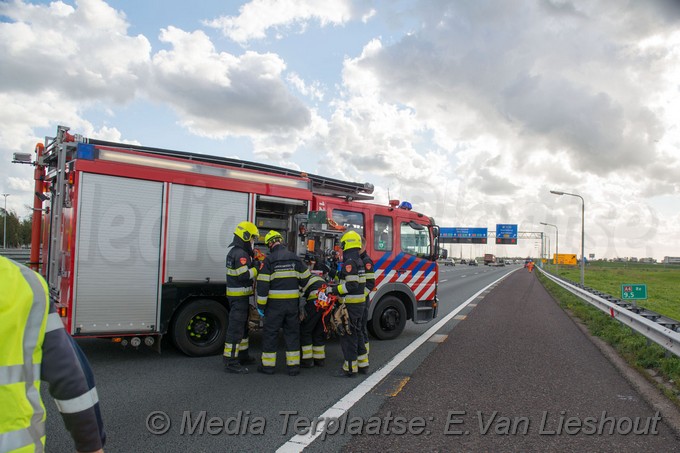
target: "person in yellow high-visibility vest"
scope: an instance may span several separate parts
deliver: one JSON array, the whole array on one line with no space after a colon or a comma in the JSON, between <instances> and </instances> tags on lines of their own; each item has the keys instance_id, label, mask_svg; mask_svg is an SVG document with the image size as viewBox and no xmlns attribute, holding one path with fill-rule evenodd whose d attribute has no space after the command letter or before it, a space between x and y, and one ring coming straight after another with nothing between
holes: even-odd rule
<instances>
[{"instance_id":1,"label":"person in yellow high-visibility vest","mask_svg":"<svg viewBox=\"0 0 680 453\"><path fill-rule=\"evenodd\" d=\"M0 409L0 452L42 452L45 448L45 429L46 411L40 395L40 380L46 381L65 425L74 441L76 450L80 452L101 452L106 439L99 409L97 394L92 373L87 360L76 344L66 332L53 304L49 303L47 285L38 274L26 267L0 255Z\"/></svg>"}]
</instances>

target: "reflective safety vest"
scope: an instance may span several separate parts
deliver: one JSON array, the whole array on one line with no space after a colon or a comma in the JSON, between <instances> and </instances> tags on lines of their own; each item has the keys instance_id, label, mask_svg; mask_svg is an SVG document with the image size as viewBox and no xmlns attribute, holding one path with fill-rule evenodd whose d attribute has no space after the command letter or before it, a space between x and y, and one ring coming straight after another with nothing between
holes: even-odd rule
<instances>
[{"instance_id":1,"label":"reflective safety vest","mask_svg":"<svg viewBox=\"0 0 680 453\"><path fill-rule=\"evenodd\" d=\"M40 396L40 374L44 339L49 311L47 286L44 280L32 270L0 256L0 352L0 430L0 452L43 452L45 443L45 424L46 412Z\"/></svg>"}]
</instances>

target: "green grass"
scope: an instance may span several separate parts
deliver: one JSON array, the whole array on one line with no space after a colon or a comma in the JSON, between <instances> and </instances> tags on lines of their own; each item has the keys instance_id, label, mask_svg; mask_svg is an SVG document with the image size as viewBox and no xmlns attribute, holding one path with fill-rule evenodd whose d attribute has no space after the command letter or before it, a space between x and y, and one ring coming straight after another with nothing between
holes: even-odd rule
<instances>
[{"instance_id":1,"label":"green grass","mask_svg":"<svg viewBox=\"0 0 680 453\"><path fill-rule=\"evenodd\" d=\"M622 357L632 366L640 370L655 370L672 387L664 386L660 387L668 397L680 406L680 400L678 396L678 383L680 383L680 357L669 354L661 347L649 341L644 337L609 316L551 281L539 273L538 277L546 289L560 304L563 308L568 310L575 316L581 319L591 333L596 336L601 338L615 348ZM593 287L587 280L588 268L586 274L586 285ZM559 274L564 275L561 268Z\"/></svg>"},{"instance_id":2,"label":"green grass","mask_svg":"<svg viewBox=\"0 0 680 453\"><path fill-rule=\"evenodd\" d=\"M621 285L628 283L636 284L642 283L647 285L648 299L635 301L637 305L646 308L673 319L680 320L680 266L676 265L625 263L615 263L593 262L586 266L584 277L585 285L621 299ZM559 267L559 276L563 277L576 282L580 282L580 271L577 266L563 266ZM546 264L543 269L555 274L555 266Z\"/></svg>"}]
</instances>

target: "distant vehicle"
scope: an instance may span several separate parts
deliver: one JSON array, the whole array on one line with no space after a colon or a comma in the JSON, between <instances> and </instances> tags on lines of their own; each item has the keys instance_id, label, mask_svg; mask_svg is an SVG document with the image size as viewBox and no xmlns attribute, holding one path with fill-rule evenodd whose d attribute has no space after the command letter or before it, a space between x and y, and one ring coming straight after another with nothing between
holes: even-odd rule
<instances>
[{"instance_id":1,"label":"distant vehicle","mask_svg":"<svg viewBox=\"0 0 680 453\"><path fill-rule=\"evenodd\" d=\"M495 264L496 262L496 257L492 254L485 254L484 257L484 264L487 265Z\"/></svg>"},{"instance_id":2,"label":"distant vehicle","mask_svg":"<svg viewBox=\"0 0 680 453\"><path fill-rule=\"evenodd\" d=\"M478 264L476 260L469 260L468 265L473 266L478 266Z\"/></svg>"},{"instance_id":3,"label":"distant vehicle","mask_svg":"<svg viewBox=\"0 0 680 453\"><path fill-rule=\"evenodd\" d=\"M513 260L505 260L505 264L508 265L514 264L512 262L512 261Z\"/></svg>"},{"instance_id":4,"label":"distant vehicle","mask_svg":"<svg viewBox=\"0 0 680 453\"><path fill-rule=\"evenodd\" d=\"M463 259L462 259L460 263L461 264L467 264L467 260Z\"/></svg>"},{"instance_id":5,"label":"distant vehicle","mask_svg":"<svg viewBox=\"0 0 680 453\"><path fill-rule=\"evenodd\" d=\"M455 266L455 263L452 258L443 258L445 259L441 259L437 262L441 265L448 266Z\"/></svg>"}]
</instances>

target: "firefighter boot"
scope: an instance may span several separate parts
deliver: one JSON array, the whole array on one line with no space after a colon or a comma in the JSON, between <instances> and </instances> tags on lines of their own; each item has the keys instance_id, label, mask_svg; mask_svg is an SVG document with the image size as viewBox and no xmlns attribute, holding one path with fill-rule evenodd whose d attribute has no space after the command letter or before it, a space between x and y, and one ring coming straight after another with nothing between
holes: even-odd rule
<instances>
[{"instance_id":1,"label":"firefighter boot","mask_svg":"<svg viewBox=\"0 0 680 453\"><path fill-rule=\"evenodd\" d=\"M257 372L268 375L273 375L275 371L274 368L275 367L266 367L260 364L257 368Z\"/></svg>"},{"instance_id":2,"label":"firefighter boot","mask_svg":"<svg viewBox=\"0 0 680 453\"><path fill-rule=\"evenodd\" d=\"M356 373L352 373L351 371L343 370L345 369L341 369L333 375L336 377L348 378L352 378L356 376Z\"/></svg>"},{"instance_id":3,"label":"firefighter boot","mask_svg":"<svg viewBox=\"0 0 680 453\"><path fill-rule=\"evenodd\" d=\"M256 360L254 357L250 357L247 352L247 349L246 351L242 351L240 355L239 356L239 363L242 365L249 365L254 364Z\"/></svg>"},{"instance_id":4,"label":"firefighter boot","mask_svg":"<svg viewBox=\"0 0 680 453\"><path fill-rule=\"evenodd\" d=\"M370 374L369 373L369 367L360 367L358 370L359 374L366 375Z\"/></svg>"},{"instance_id":5,"label":"firefighter boot","mask_svg":"<svg viewBox=\"0 0 680 453\"><path fill-rule=\"evenodd\" d=\"M315 363L315 360L311 358L307 358L309 359L302 359L300 365L301 368L310 368L314 367Z\"/></svg>"},{"instance_id":6,"label":"firefighter boot","mask_svg":"<svg viewBox=\"0 0 680 453\"><path fill-rule=\"evenodd\" d=\"M225 369L225 371L230 373L237 374L246 374L249 372L247 368L242 366L241 363L240 364L238 360L231 360L226 364Z\"/></svg>"},{"instance_id":7,"label":"firefighter boot","mask_svg":"<svg viewBox=\"0 0 680 453\"><path fill-rule=\"evenodd\" d=\"M291 376L298 376L300 373L300 366L289 366L288 369L288 375Z\"/></svg>"},{"instance_id":8,"label":"firefighter boot","mask_svg":"<svg viewBox=\"0 0 680 453\"><path fill-rule=\"evenodd\" d=\"M325 365L325 359L313 359L314 361L314 366L320 367L324 367Z\"/></svg>"}]
</instances>

